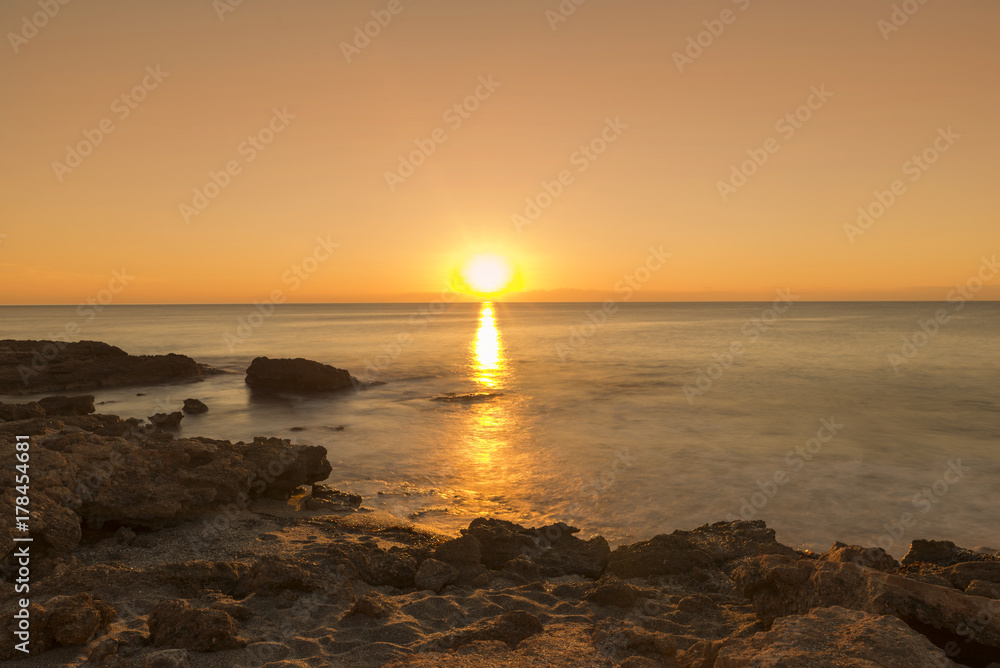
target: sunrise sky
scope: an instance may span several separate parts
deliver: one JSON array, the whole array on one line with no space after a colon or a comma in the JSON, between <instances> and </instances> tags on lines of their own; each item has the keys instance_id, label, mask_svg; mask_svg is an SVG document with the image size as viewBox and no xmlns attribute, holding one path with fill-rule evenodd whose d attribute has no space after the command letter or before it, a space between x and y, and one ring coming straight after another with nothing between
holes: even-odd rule
<instances>
[{"instance_id":1,"label":"sunrise sky","mask_svg":"<svg viewBox=\"0 0 1000 668\"><path fill-rule=\"evenodd\" d=\"M517 267L523 290L506 298L528 300L597 300L613 294L615 284L647 262L651 247L672 255L635 293L634 300L772 300L776 288L792 288L804 299L941 299L1000 249L995 197L1000 135L1000 4L994 0L904 1L872 0L728 0L663 2L588 0L563 17L558 0L235 1L7 0L0 7L4 43L0 57L0 183L0 304L77 303L105 288L116 270L135 277L115 296L118 303L251 302L282 289L290 302L419 301L446 288L454 270L475 254L499 254ZM879 209L875 192L892 205L860 229L858 207ZM746 183L731 179L751 152L766 163L748 165ZM370 40L356 32L379 18L385 23ZM213 172L225 186L200 201ZM400 160L419 150L412 173ZM933 164L908 162L925 152ZM994 286L983 297L1000 298Z\"/></svg>"}]
</instances>

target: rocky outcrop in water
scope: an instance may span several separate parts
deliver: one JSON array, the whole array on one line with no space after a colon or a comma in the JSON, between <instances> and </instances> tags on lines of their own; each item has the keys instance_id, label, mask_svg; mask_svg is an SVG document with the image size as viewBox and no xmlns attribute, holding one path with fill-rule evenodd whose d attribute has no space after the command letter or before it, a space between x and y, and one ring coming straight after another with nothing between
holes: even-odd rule
<instances>
[{"instance_id":1,"label":"rocky outcrop in water","mask_svg":"<svg viewBox=\"0 0 1000 668\"><path fill-rule=\"evenodd\" d=\"M266 391L281 391L305 393L340 391L354 387L360 383L348 371L317 362L301 358L291 359L272 359L265 357L258 357L253 360L247 372L245 381L252 389Z\"/></svg>"},{"instance_id":2,"label":"rocky outcrop in water","mask_svg":"<svg viewBox=\"0 0 1000 668\"><path fill-rule=\"evenodd\" d=\"M197 380L214 371L186 356L173 354L133 356L110 344L92 341L73 342L0 340L0 395L21 395L48 392L64 392L126 386Z\"/></svg>"}]
</instances>

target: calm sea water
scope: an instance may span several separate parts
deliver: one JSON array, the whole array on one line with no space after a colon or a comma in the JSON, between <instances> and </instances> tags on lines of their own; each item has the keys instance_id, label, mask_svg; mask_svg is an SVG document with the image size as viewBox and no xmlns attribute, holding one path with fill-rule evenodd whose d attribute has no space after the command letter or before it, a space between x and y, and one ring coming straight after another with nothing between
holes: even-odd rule
<instances>
[{"instance_id":1,"label":"calm sea water","mask_svg":"<svg viewBox=\"0 0 1000 668\"><path fill-rule=\"evenodd\" d=\"M179 408L184 397L199 397L211 407L207 415L185 417L181 434L245 440L269 434L327 447L334 467L331 484L365 496L365 505L453 533L481 514L532 524L566 521L616 544L736 516L766 520L785 544L825 550L833 540L882 545L899 557L913 538L949 539L968 547L1000 545L1000 304L874 303L795 303L778 315L769 304L627 304L599 316L599 304L453 304L437 314L420 305L284 305L262 318L249 306L115 306L96 314L71 307L0 307L0 338L60 338L70 322L80 327L79 339L103 340L136 354L176 352L233 372L190 385L96 391L102 411L137 417ZM261 398L249 392L242 375L254 356L318 359L385 384L331 396ZM480 392L495 394L480 402L434 401L437 396ZM942 309L948 320L934 327L926 324Z\"/></svg>"}]
</instances>

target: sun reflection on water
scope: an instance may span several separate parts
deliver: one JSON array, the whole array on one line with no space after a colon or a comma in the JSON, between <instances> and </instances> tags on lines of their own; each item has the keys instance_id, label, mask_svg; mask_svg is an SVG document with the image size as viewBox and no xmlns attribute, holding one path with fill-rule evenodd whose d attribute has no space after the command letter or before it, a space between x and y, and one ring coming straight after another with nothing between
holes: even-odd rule
<instances>
[{"instance_id":1,"label":"sun reflection on water","mask_svg":"<svg viewBox=\"0 0 1000 668\"><path fill-rule=\"evenodd\" d=\"M489 301L482 304L480 315L480 320L474 345L474 353L476 380L483 388L492 389L497 388L504 364L502 345L500 334L496 321L496 314L493 306Z\"/></svg>"},{"instance_id":2,"label":"sun reflection on water","mask_svg":"<svg viewBox=\"0 0 1000 668\"><path fill-rule=\"evenodd\" d=\"M501 388L506 369L506 363L500 330L497 323L495 310L491 302L484 302L481 308L478 328L472 350L473 372L476 381L484 392L494 392ZM505 434L509 426L506 408L498 396L473 406L474 418L469 440L469 454L481 471L494 470L494 454L506 445Z\"/></svg>"}]
</instances>

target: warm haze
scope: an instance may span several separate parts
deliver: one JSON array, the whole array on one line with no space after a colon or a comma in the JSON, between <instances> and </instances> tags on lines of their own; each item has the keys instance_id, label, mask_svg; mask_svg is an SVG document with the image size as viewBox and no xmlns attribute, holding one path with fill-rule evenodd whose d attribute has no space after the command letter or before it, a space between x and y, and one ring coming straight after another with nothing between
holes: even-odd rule
<instances>
[{"instance_id":1,"label":"warm haze","mask_svg":"<svg viewBox=\"0 0 1000 668\"><path fill-rule=\"evenodd\" d=\"M671 256L634 294L635 301L772 299L775 288L791 288L805 300L878 299L942 300L1000 248L995 210L1000 6L992 0L937 2L842 1L584 2L563 18L557 1L458 2L295 2L180 0L164 3L7 1L0 10L4 38L0 175L6 193L0 205L0 302L21 304L78 303L106 288L116 270L132 276L115 303L244 303L283 289L292 302L419 301L445 290L454 273L476 256L496 256L516 271L521 289L508 300L603 300L657 248ZM370 41L356 37L374 13L386 23ZM42 5L57 7L53 17L30 24ZM745 184L732 171L755 157ZM876 214L858 229L859 206ZM991 286L979 298L1000 297Z\"/></svg>"}]
</instances>

